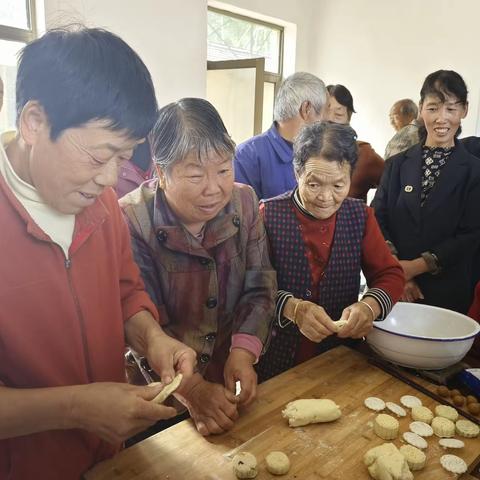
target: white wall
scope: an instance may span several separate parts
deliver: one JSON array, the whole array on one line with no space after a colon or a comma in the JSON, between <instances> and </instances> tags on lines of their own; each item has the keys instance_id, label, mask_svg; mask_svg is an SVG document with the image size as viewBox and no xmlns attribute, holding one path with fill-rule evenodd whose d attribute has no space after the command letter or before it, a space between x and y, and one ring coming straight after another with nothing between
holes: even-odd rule
<instances>
[{"instance_id":1,"label":"white wall","mask_svg":"<svg viewBox=\"0 0 480 480\"><path fill-rule=\"evenodd\" d=\"M421 85L426 75L441 68L455 70L463 76L470 91L470 112L463 124L464 136L475 134L479 113L480 75L480 62L478 58L478 33L480 14L480 2L476 0L406 0L400 2L391 0L323 0L316 5L316 29L310 32L311 39L315 38L316 50L310 70L329 83L342 83L351 90L357 114L353 117L352 124L362 140L369 141L379 153L383 154L385 145L394 132L388 122L388 113L391 106L397 99L409 97L418 102Z\"/></svg>"},{"instance_id":2,"label":"white wall","mask_svg":"<svg viewBox=\"0 0 480 480\"><path fill-rule=\"evenodd\" d=\"M45 14L47 27L79 21L93 27L98 26L111 30L120 36L135 49L150 70L155 85L158 101L162 105L185 96L205 96L206 88L206 64L207 4L206 0L87 0L43 0L45 4Z\"/></svg>"}]
</instances>

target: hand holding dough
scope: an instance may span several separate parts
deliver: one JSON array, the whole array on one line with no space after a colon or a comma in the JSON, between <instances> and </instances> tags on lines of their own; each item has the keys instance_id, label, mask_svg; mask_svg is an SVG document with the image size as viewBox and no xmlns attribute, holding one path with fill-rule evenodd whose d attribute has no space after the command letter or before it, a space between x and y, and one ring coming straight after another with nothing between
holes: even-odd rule
<instances>
[{"instance_id":1,"label":"hand holding dough","mask_svg":"<svg viewBox=\"0 0 480 480\"><path fill-rule=\"evenodd\" d=\"M282 412L282 416L288 419L290 427L295 427L307 425L313 423L331 422L337 419L341 416L341 410L332 400L326 399L300 399L287 404L286 408Z\"/></svg>"}]
</instances>

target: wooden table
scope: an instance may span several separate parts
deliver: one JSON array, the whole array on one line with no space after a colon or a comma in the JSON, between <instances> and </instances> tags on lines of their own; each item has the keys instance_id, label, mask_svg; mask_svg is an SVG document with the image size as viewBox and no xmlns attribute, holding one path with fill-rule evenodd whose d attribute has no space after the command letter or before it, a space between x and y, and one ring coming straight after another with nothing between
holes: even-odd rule
<instances>
[{"instance_id":1,"label":"wooden table","mask_svg":"<svg viewBox=\"0 0 480 480\"><path fill-rule=\"evenodd\" d=\"M425 405L433 409L437 402L369 363L364 355L344 347L339 347L292 369L259 386L258 399L243 411L234 429L223 435L204 438L198 434L190 420L182 422L119 453L116 457L97 466L85 476L87 480L126 479L159 480L235 480L230 461L238 451L246 450L256 455L259 465L258 480L279 478L294 480L326 479L331 480L366 480L370 478L362 460L364 453L369 449L384 442L371 431L375 413L364 407L363 400L369 396L377 396L387 401L399 402L401 395L410 394L418 396ZM290 429L280 413L288 402L300 398L330 398L341 407L342 417L334 422ZM438 480L455 478L440 466L438 458L446 452L438 446L438 437L428 438L427 464L424 470L415 473L415 480ZM282 450L290 457L292 465L290 472L282 477L276 477L266 472L264 459L270 450ZM480 438L464 439L466 447L458 453L471 468L480 458ZM405 433L411 420L409 415L400 420L400 431ZM399 437L394 443L399 447L403 444Z\"/></svg>"}]
</instances>

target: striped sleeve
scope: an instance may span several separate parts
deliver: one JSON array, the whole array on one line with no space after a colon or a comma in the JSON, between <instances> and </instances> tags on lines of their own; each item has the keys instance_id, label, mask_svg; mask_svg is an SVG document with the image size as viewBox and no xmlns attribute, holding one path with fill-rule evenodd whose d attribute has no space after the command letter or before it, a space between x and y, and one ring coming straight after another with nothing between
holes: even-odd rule
<instances>
[{"instance_id":1,"label":"striped sleeve","mask_svg":"<svg viewBox=\"0 0 480 480\"><path fill-rule=\"evenodd\" d=\"M293 322L283 317L283 312L285 305L289 298L295 297L289 292L282 290L278 290L277 293L275 311L275 316L276 322L281 328L285 328L289 324Z\"/></svg>"},{"instance_id":2,"label":"striped sleeve","mask_svg":"<svg viewBox=\"0 0 480 480\"><path fill-rule=\"evenodd\" d=\"M366 292L362 298L371 297L375 299L379 304L381 308L381 315L374 320L384 320L390 312L393 307L393 303L390 297L383 289L379 288L371 288Z\"/></svg>"}]
</instances>

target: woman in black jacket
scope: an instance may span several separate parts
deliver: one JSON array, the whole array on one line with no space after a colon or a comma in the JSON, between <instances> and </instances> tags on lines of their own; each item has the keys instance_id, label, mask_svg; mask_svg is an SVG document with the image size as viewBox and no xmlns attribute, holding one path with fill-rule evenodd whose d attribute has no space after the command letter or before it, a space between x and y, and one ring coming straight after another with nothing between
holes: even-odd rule
<instances>
[{"instance_id":1,"label":"woman in black jacket","mask_svg":"<svg viewBox=\"0 0 480 480\"><path fill-rule=\"evenodd\" d=\"M385 170L374 200L375 213L385 238L402 265L407 281L402 299L406 301L424 303L466 313L473 297L472 278L472 266L474 254L480 243L480 161L470 154L456 138L461 129L460 125L468 110L467 88L461 76L457 72L441 70L427 76L420 93L420 108L425 130L420 136L420 143L406 151L392 157L387 161Z\"/></svg>"}]
</instances>

